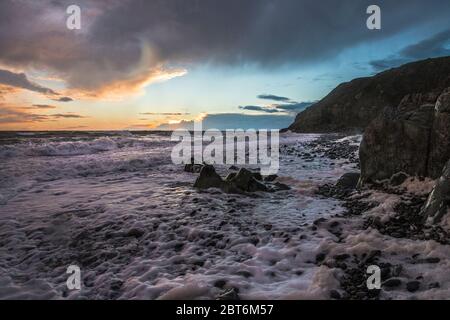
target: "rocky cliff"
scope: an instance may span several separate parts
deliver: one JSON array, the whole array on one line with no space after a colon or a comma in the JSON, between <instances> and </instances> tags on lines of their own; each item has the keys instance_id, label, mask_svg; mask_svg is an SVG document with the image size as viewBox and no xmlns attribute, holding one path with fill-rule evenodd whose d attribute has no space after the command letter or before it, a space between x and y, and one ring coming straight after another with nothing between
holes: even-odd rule
<instances>
[{"instance_id":1,"label":"rocky cliff","mask_svg":"<svg viewBox=\"0 0 450 320\"><path fill-rule=\"evenodd\" d=\"M399 172L403 172L409 175L436 178L440 176L446 163L450 158L450 86L437 96L433 93L427 94L416 94L406 95L397 108L387 107L369 124L364 133L360 148L361 174L361 183L374 182L386 179Z\"/></svg>"},{"instance_id":2,"label":"rocky cliff","mask_svg":"<svg viewBox=\"0 0 450 320\"><path fill-rule=\"evenodd\" d=\"M340 85L322 100L298 115L295 122L289 129L298 132L329 132L355 130L365 131L359 150L361 170L359 186L384 183L390 184L400 177L413 176L429 177L437 181L435 186L420 214L428 223L435 224L443 220L450 221L450 56L416 62L383 72L372 77L357 79Z\"/></svg>"},{"instance_id":3,"label":"rocky cliff","mask_svg":"<svg viewBox=\"0 0 450 320\"><path fill-rule=\"evenodd\" d=\"M450 87L450 57L443 57L410 63L397 68L382 72L372 77L359 78L340 85L324 98L304 111L298 114L294 123L288 128L293 131L317 133L356 130L364 130L386 108L396 108L402 101L402 108L415 108L417 105L414 94L421 94L422 102L434 104L438 96L445 88ZM403 99L409 94L409 101Z\"/></svg>"},{"instance_id":4,"label":"rocky cliff","mask_svg":"<svg viewBox=\"0 0 450 320\"><path fill-rule=\"evenodd\" d=\"M436 93L406 95L397 108L388 107L372 121L365 130L360 147L361 178L359 182L360 186L389 179L399 174L417 176L429 177L433 179L439 178L421 213L424 219L431 224L439 223L446 216L450 219L449 210L450 206L450 87L442 91L436 99Z\"/></svg>"}]
</instances>

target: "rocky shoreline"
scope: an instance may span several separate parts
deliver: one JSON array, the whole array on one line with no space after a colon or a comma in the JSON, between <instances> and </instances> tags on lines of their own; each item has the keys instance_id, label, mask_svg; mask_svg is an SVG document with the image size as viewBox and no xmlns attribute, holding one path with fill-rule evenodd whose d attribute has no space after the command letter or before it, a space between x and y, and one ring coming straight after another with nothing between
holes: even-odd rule
<instances>
[{"instance_id":1,"label":"rocky shoreline","mask_svg":"<svg viewBox=\"0 0 450 320\"><path fill-rule=\"evenodd\" d=\"M432 240L444 245L450 244L450 233L440 226L427 225L421 213L421 209L425 206L428 194L417 195L410 193L404 188L398 187L392 179L383 183L369 186L361 190L356 188L356 184L343 186L338 184L326 184L319 187L316 193L324 197L332 197L343 201L347 210L341 217L348 219L361 220L360 230L376 229L380 234L399 239L409 239L419 241L425 241ZM326 262L331 267L341 269L344 274L341 279L340 284L343 292L334 291L330 293L330 298L339 299L378 299L382 290L390 290L402 286L402 281L397 278L402 274L402 265L394 265L388 262L380 262L379 257L383 254L378 250L365 252L360 256L340 255L332 257ZM365 214L383 203L367 201L373 191L399 196L399 200L393 208L395 214L383 221L380 216L366 216ZM383 282L381 290L368 290L366 285L367 275L365 271L368 265L380 265ZM432 289L440 286L439 282L431 282L423 285L420 276L406 282L405 290L412 293L424 286ZM415 263L424 263L431 264L438 263L441 259L434 257L420 259L418 254L411 257ZM320 260L325 260L327 256L323 253ZM330 145L333 141L329 141L324 146ZM347 153L343 152L340 156L345 157ZM320 221L325 225L330 221ZM356 161L352 157L348 161ZM424 181L423 177L418 179Z\"/></svg>"},{"instance_id":2,"label":"rocky shoreline","mask_svg":"<svg viewBox=\"0 0 450 320\"><path fill-rule=\"evenodd\" d=\"M440 226L431 226L426 224L420 213L426 202L430 190L420 193L410 192L407 187L408 183L415 181L419 184L433 184L425 179L399 175L386 181L361 188L357 186L360 174L355 171L346 173L334 184L323 184L316 189L316 195L325 198L339 200L346 211L340 214L335 214L328 218L321 217L306 228L314 234L322 230L328 233L338 247L346 248L349 239L360 233L376 233L380 236L389 238L393 242L406 240L420 242L434 241L442 245L450 245L450 234ZM395 262L381 250L372 248L365 250L358 250L358 253L334 253L340 250L324 250L317 253L315 260L315 265L333 270L339 282L339 287L329 290L329 299L387 299L391 291L400 291L407 295L412 295L420 290L432 290L440 287L440 282L425 278L421 275L411 275L406 269L403 263ZM234 167L230 168L233 173L231 178L222 179L211 166L203 166L194 186L204 189L215 187L226 193L237 193L248 197L255 191L273 191L270 186L277 177L261 177L257 172ZM304 153L292 146L280 146L282 153L298 157L307 162L315 158L324 158L343 161L359 167L357 138L350 137L340 134L327 134L307 143L309 152ZM368 290L366 282L368 277L367 268L372 265L380 266L382 283L381 289ZM385 204L372 198L373 193L385 197L395 197L396 201L392 205L392 212L386 217L372 214ZM418 253L405 258L408 264L416 264L433 265L440 262L440 258L432 256L423 257ZM239 299L238 288L229 288L218 294L217 299ZM230 187L222 187L225 182L237 177L245 175L246 179L239 179L240 185L233 184L233 188L240 192L228 192ZM261 188L250 188L257 182ZM186 167L186 171L195 171L190 167ZM401 251L393 255L404 256ZM209 184L210 181L215 181L216 185ZM308 237L307 233L300 236ZM269 231L271 226L267 225Z\"/></svg>"},{"instance_id":3,"label":"rocky shoreline","mask_svg":"<svg viewBox=\"0 0 450 320\"><path fill-rule=\"evenodd\" d=\"M316 219L308 228L313 236L323 231L333 240L323 243L315 256L315 265L333 270L334 278L338 279L339 285L329 291L329 299L388 299L401 297L411 299L433 295L440 286L448 287L449 281L440 273L445 273L449 264L448 249L450 242L450 142L448 133L450 121L450 89L442 85L432 91L424 93L407 93L403 98L399 96L396 104L381 111L370 120L359 144L358 136L348 136L342 133L324 134L305 144L306 149L299 148L295 145L280 145L280 152L290 158L291 163L297 157L305 164L321 159L334 166L336 162L353 165L354 171L348 171L335 183L327 183L317 186L316 196L340 201L346 212ZM245 169L224 180L209 168L204 166L194 186L202 188L215 187L227 193L239 193L277 191L272 185L274 178L268 182L262 177ZM381 288L369 290L366 282L368 277L367 268L376 265L381 271ZM208 184L202 178L210 179L212 174L216 183ZM298 118L305 117L302 112Z\"/></svg>"},{"instance_id":4,"label":"rocky shoreline","mask_svg":"<svg viewBox=\"0 0 450 320\"><path fill-rule=\"evenodd\" d=\"M356 79L338 86L328 96L299 114L289 129L295 132L343 132L357 129L363 133L359 151L359 161L341 150L342 145L334 146L336 140L323 143L320 138L316 143L322 143L330 156L348 157L348 161L358 161L360 172L347 173L335 184L325 184L318 187L317 194L326 198L334 198L342 201L347 211L340 216L348 223L352 223L356 233L382 238L394 248L398 242L413 247L440 248L429 251L442 251L445 262L429 253L425 258L419 250L406 259L403 265L409 265L411 270L428 270L412 267L421 264L447 264L449 255L446 247L450 242L450 81L449 74L450 56L419 61L388 70L371 77ZM440 286L439 282L431 280L439 276L437 271L427 279L421 274L414 277L406 271L393 272L391 260L397 259L385 257L386 253L374 250L363 253L370 261L360 256L343 260L353 262L344 264L330 256L329 262L325 253L321 253L322 260L344 271L341 283L342 293L332 293L333 298L387 298L382 292L400 288L410 293L426 289L431 290ZM384 282L380 294L368 294L362 281L366 278L359 267L366 266L367 262L383 265ZM339 241L344 242L346 237L341 234ZM395 251L394 256L401 255Z\"/></svg>"}]
</instances>

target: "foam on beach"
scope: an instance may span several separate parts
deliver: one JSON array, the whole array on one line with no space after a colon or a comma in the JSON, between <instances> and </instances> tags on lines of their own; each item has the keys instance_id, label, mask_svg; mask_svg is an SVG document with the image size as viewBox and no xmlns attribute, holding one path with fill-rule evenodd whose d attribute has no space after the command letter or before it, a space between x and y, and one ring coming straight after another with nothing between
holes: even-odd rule
<instances>
[{"instance_id":1,"label":"foam on beach","mask_svg":"<svg viewBox=\"0 0 450 320\"><path fill-rule=\"evenodd\" d=\"M292 186L291 190L273 193L258 193L253 197L226 194L214 189L199 192L192 187L196 175L184 172L182 167L171 164L170 155L172 144L170 137L156 134L151 136L126 135L99 137L92 139L61 139L39 138L40 140L0 146L2 165L0 171L0 298L51 299L213 299L228 288L236 288L241 299L326 299L331 289L339 289L338 270L315 263L317 254L324 251L357 253L370 247L398 253L395 258L404 261L406 256L416 250L426 256L440 256L439 270L448 270L448 250L435 243L390 239L373 231L357 233L352 223L343 223L345 240L338 243L335 235L325 228L314 228L313 222L319 218L329 219L345 211L338 200L318 196L314 193L318 185L335 182L344 173L355 169L354 164L318 157L306 162L296 155L281 153L279 181ZM283 134L280 143L301 152L308 152L308 143L317 139L318 135ZM68 291L66 285L66 267L72 264L80 265L82 274L82 290ZM443 284L440 289L421 293L421 297L448 297L447 279L439 279ZM378 200L385 202L385 207L376 209L388 213L392 206L380 194ZM217 171L223 175L229 168L218 165ZM432 270L422 270L423 277L431 277ZM398 293L395 297L404 298L404 293ZM411 268L411 273L418 273L417 269Z\"/></svg>"}]
</instances>

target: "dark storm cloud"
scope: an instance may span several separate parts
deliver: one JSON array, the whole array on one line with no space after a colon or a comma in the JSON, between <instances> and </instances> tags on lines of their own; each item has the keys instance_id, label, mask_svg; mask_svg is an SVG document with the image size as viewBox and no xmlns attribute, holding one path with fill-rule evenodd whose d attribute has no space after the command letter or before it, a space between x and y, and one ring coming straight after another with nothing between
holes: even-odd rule
<instances>
[{"instance_id":1,"label":"dark storm cloud","mask_svg":"<svg viewBox=\"0 0 450 320\"><path fill-rule=\"evenodd\" d=\"M270 94L262 94L257 96L260 99L270 100L277 101L289 101L290 99L286 97L279 96Z\"/></svg>"},{"instance_id":2,"label":"dark storm cloud","mask_svg":"<svg viewBox=\"0 0 450 320\"><path fill-rule=\"evenodd\" d=\"M51 100L61 102L69 102L74 100L69 97L59 97L58 99L59 94L53 90L42 86L29 80L25 73L16 73L6 70L0 69L0 85L5 85L11 87L28 90L39 93L49 96L57 96ZM44 105L39 105L42 108L44 108ZM33 106L38 108L38 104Z\"/></svg>"},{"instance_id":3,"label":"dark storm cloud","mask_svg":"<svg viewBox=\"0 0 450 320\"><path fill-rule=\"evenodd\" d=\"M6 70L0 69L0 84L2 84L10 86L28 90L40 93L53 95L57 93L52 90L41 86L28 80L27 76L23 73L16 73Z\"/></svg>"},{"instance_id":4,"label":"dark storm cloud","mask_svg":"<svg viewBox=\"0 0 450 320\"><path fill-rule=\"evenodd\" d=\"M50 115L50 117L57 118L63 118L76 119L85 118L85 116L80 115L71 113L67 113L65 114L54 114Z\"/></svg>"},{"instance_id":5,"label":"dark storm cloud","mask_svg":"<svg viewBox=\"0 0 450 320\"><path fill-rule=\"evenodd\" d=\"M405 1L377 1L383 11L383 32L371 32L366 27L366 9L373 1L342 0L338 3L334 0L280 0L276 1L266 0L229 0L181 1L132 1L127 5L118 7L100 18L95 24L93 30L96 39L102 43L111 42L111 34L116 35L114 40L124 43L135 49L131 35L139 34L156 48L160 56L167 59L186 60L208 59L226 63L247 61L267 66L289 62L302 62L321 59L359 42L389 35L401 30L406 27L416 25L431 18L447 18L447 13L439 12L445 8L450 9L448 1L442 0L425 3L419 0ZM134 19L124 19L127 15Z\"/></svg>"},{"instance_id":6,"label":"dark storm cloud","mask_svg":"<svg viewBox=\"0 0 450 320\"><path fill-rule=\"evenodd\" d=\"M255 111L259 111L269 113L276 113L280 111L278 110L273 108L261 106L248 105L246 106L239 106L239 109L244 110Z\"/></svg>"},{"instance_id":7,"label":"dark storm cloud","mask_svg":"<svg viewBox=\"0 0 450 320\"><path fill-rule=\"evenodd\" d=\"M96 1L76 0L82 9L82 31L72 31L65 28L65 9L69 2L53 0L31 1L17 1L7 0L0 3L0 63L5 65L40 68L56 73L72 87L94 89L119 81L145 80L138 71L150 73L160 68L178 66L185 68L192 64L208 62L226 65L249 63L268 68L294 63L311 63L335 56L343 50L361 43L387 37L413 26L419 26L427 22L448 19L450 0L402 0L396 1L380 0L376 2L382 9L382 31L369 31L366 27L366 8L374 1L334 0L226 0L175 0L153 1L139 0L117 1L110 0Z\"/></svg>"},{"instance_id":8,"label":"dark storm cloud","mask_svg":"<svg viewBox=\"0 0 450 320\"><path fill-rule=\"evenodd\" d=\"M429 38L404 48L396 55L390 56L385 59L375 60L370 63L373 68L377 71L380 71L401 65L402 64L422 59L450 55L450 29L436 34Z\"/></svg>"},{"instance_id":9,"label":"dark storm cloud","mask_svg":"<svg viewBox=\"0 0 450 320\"><path fill-rule=\"evenodd\" d=\"M292 111L297 112L301 111L305 109L314 103L315 102L292 102L294 103L286 104L281 104L276 106L277 109L285 111Z\"/></svg>"},{"instance_id":10,"label":"dark storm cloud","mask_svg":"<svg viewBox=\"0 0 450 320\"><path fill-rule=\"evenodd\" d=\"M69 97L60 97L62 98L54 99L53 99L54 101L61 102L69 102L73 101L73 99Z\"/></svg>"},{"instance_id":11,"label":"dark storm cloud","mask_svg":"<svg viewBox=\"0 0 450 320\"><path fill-rule=\"evenodd\" d=\"M441 56L450 55L450 29L439 33L429 38L407 47L402 50L400 54L404 56L409 57L416 59L420 59L425 57L434 56Z\"/></svg>"},{"instance_id":12,"label":"dark storm cloud","mask_svg":"<svg viewBox=\"0 0 450 320\"><path fill-rule=\"evenodd\" d=\"M288 113L296 113L305 109L314 103L315 102L298 102L292 101L288 103L277 104L269 106L261 106L251 105L243 106L239 106L239 109L243 110L256 111L268 113L277 113L281 112ZM290 101L289 98L288 101Z\"/></svg>"}]
</instances>

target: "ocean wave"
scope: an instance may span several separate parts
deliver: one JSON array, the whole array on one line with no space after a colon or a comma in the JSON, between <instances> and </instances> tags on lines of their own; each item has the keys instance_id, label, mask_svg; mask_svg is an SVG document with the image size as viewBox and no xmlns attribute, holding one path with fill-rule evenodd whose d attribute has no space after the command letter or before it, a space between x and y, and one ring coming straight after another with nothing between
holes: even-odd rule
<instances>
[{"instance_id":1,"label":"ocean wave","mask_svg":"<svg viewBox=\"0 0 450 320\"><path fill-rule=\"evenodd\" d=\"M126 147L157 147L168 143L165 141L157 140L157 138L135 138L124 136L120 136L118 137L103 137L91 140L63 141L43 141L31 142L31 141L14 144L0 146L0 158L7 158L25 156L48 156L52 157L57 156L74 156L94 154L103 152L112 151Z\"/></svg>"}]
</instances>

